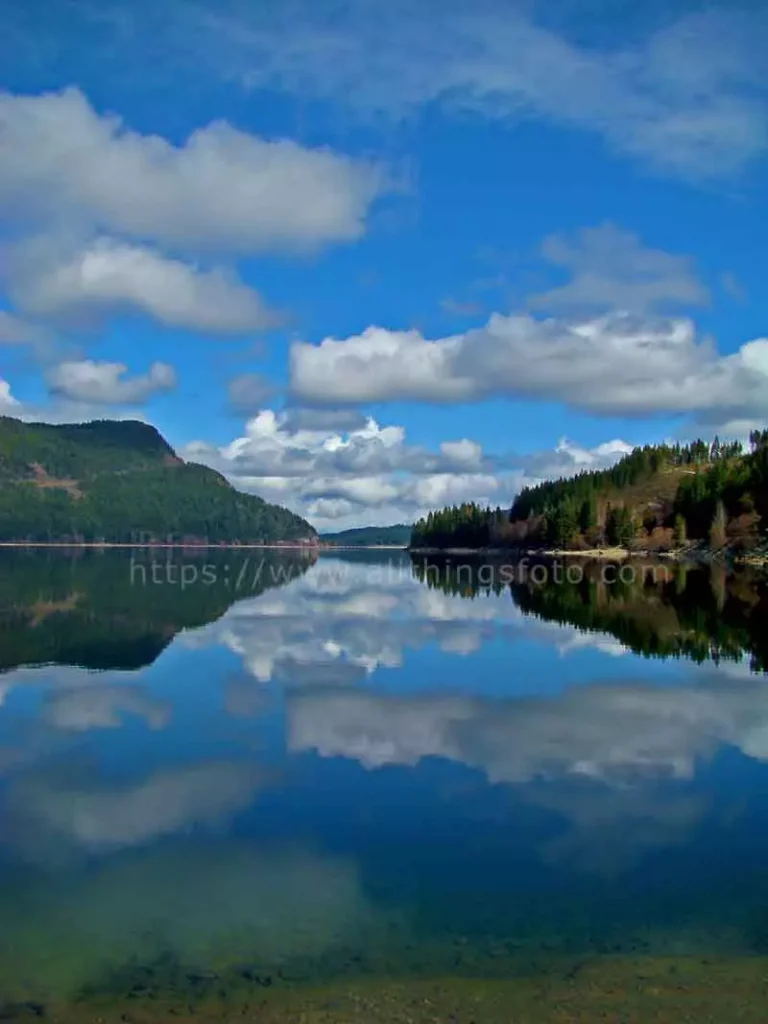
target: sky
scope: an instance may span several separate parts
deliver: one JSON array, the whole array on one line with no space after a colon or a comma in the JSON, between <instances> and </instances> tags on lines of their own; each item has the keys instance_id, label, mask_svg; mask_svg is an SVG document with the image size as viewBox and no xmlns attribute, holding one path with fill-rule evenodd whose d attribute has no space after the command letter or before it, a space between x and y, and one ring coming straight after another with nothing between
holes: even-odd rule
<instances>
[{"instance_id":1,"label":"sky","mask_svg":"<svg viewBox=\"0 0 768 1024\"><path fill-rule=\"evenodd\" d=\"M269 0L156 0L150 5L109 0L0 0L0 414L53 422L138 417L154 424L183 456L219 469L239 488L292 508L322 530L410 521L434 507L466 500L505 506L525 483L610 464L636 444L701 436L742 437L768 421L768 332L763 303L768 252L768 10L758 2L577 5L573 0L409 0Z\"/></svg>"}]
</instances>

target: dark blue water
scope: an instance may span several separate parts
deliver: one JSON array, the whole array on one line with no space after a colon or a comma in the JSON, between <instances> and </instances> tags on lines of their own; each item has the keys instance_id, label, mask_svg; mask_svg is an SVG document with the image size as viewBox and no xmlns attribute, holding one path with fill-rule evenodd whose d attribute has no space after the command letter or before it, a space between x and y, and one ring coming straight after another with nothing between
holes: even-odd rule
<instances>
[{"instance_id":1,"label":"dark blue water","mask_svg":"<svg viewBox=\"0 0 768 1024\"><path fill-rule=\"evenodd\" d=\"M405 555L388 553L265 562L286 567L283 576L253 579L258 556L242 570L245 556L214 562L214 582L178 578L144 579L123 555L2 557L0 591L0 992L6 998L67 998L110 988L132 965L166 960L223 976L246 965L287 983L368 974L508 974L537 956L559 954L768 952L768 681L760 669L766 586L759 578L710 578L698 570L662 585L546 591L422 580Z\"/></svg>"}]
</instances>

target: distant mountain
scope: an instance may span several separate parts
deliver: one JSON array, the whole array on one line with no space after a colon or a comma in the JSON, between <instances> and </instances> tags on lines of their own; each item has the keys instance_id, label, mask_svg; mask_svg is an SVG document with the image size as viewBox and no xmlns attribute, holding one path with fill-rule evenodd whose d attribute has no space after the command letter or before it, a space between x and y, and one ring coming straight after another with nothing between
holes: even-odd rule
<instances>
[{"instance_id":1,"label":"distant mountain","mask_svg":"<svg viewBox=\"0 0 768 1024\"><path fill-rule=\"evenodd\" d=\"M391 526L355 528L335 533L320 534L320 541L324 544L342 546L407 546L411 536L411 526L407 524L399 524Z\"/></svg>"},{"instance_id":2,"label":"distant mountain","mask_svg":"<svg viewBox=\"0 0 768 1024\"><path fill-rule=\"evenodd\" d=\"M183 461L153 427L137 421L101 421L72 425L27 424L9 417L0 417L0 541L54 542L61 541L100 541L126 543L154 540L193 538L211 543L316 542L316 531L305 520L285 509L234 489L222 475L207 467Z\"/></svg>"}]
</instances>

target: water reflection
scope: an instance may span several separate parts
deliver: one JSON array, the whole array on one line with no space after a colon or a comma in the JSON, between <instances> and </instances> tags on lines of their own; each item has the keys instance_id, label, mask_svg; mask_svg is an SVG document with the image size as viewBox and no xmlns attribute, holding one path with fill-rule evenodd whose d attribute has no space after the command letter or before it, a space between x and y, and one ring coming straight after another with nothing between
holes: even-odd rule
<instances>
[{"instance_id":1,"label":"water reflection","mask_svg":"<svg viewBox=\"0 0 768 1024\"><path fill-rule=\"evenodd\" d=\"M450 566L427 572L404 556L266 557L243 572L230 554L212 562L214 580L204 583L202 562L183 589L185 557L173 556L175 584L138 582L127 555L115 553L72 559L19 555L5 560L0 596L2 654L0 731L0 912L7 929L0 943L0 999L68 1000L195 987L211 976L226 991L362 974L506 976L549 954L760 952L768 948L763 912L768 903L768 701L763 673L766 582L758 576L673 567L669 579L606 583L589 564L577 585L503 579L501 566L471 567L460 581Z\"/></svg>"},{"instance_id":2,"label":"water reflection","mask_svg":"<svg viewBox=\"0 0 768 1024\"><path fill-rule=\"evenodd\" d=\"M721 563L707 565L641 560L622 567L599 561L540 563L541 575L536 575L537 566L466 562L459 567L446 561L414 561L414 575L428 586L446 593L472 598L482 594L502 594L507 588L519 610L548 621L571 625L590 632L605 631L640 655L661 657L684 656L696 661L750 658L755 671L768 671L768 642L763 625L768 617L768 580L764 572L745 568L734 571Z\"/></svg>"},{"instance_id":3,"label":"water reflection","mask_svg":"<svg viewBox=\"0 0 768 1024\"><path fill-rule=\"evenodd\" d=\"M709 682L684 683L673 688L627 683L584 685L551 698L477 699L466 697L376 695L371 692L330 690L289 696L287 707L289 746L295 750L315 749L324 757L351 757L370 768L391 764L413 765L425 757L439 757L483 770L490 783L514 783L574 776L623 784L657 777L682 779L694 777L696 766L728 744L755 759L768 760L768 691L763 680L745 681L736 688L730 680L717 678Z\"/></svg>"},{"instance_id":4,"label":"water reflection","mask_svg":"<svg viewBox=\"0 0 768 1024\"><path fill-rule=\"evenodd\" d=\"M238 598L251 597L300 577L315 561L312 553L279 556L261 554L251 563L251 557L241 552L172 552L75 551L69 557L59 553L6 549L0 551L0 671L27 664L64 664L99 670L138 669L152 663L182 630L195 628L219 618Z\"/></svg>"}]
</instances>

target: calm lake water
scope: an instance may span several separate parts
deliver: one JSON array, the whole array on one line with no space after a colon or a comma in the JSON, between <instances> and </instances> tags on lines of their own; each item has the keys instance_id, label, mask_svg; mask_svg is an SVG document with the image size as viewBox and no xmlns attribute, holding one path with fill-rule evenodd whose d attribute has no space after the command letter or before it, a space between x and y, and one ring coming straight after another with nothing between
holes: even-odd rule
<instances>
[{"instance_id":1,"label":"calm lake water","mask_svg":"<svg viewBox=\"0 0 768 1024\"><path fill-rule=\"evenodd\" d=\"M367 977L499 977L530 972L550 957L633 955L748 956L768 951L768 590L764 577L714 568L582 566L556 580L551 567L470 566L413 564L407 555L390 551L264 557L264 552L51 554L4 551L0 564L0 1003L38 1007L109 998L142 1000L167 991L236 991Z\"/></svg>"}]
</instances>

